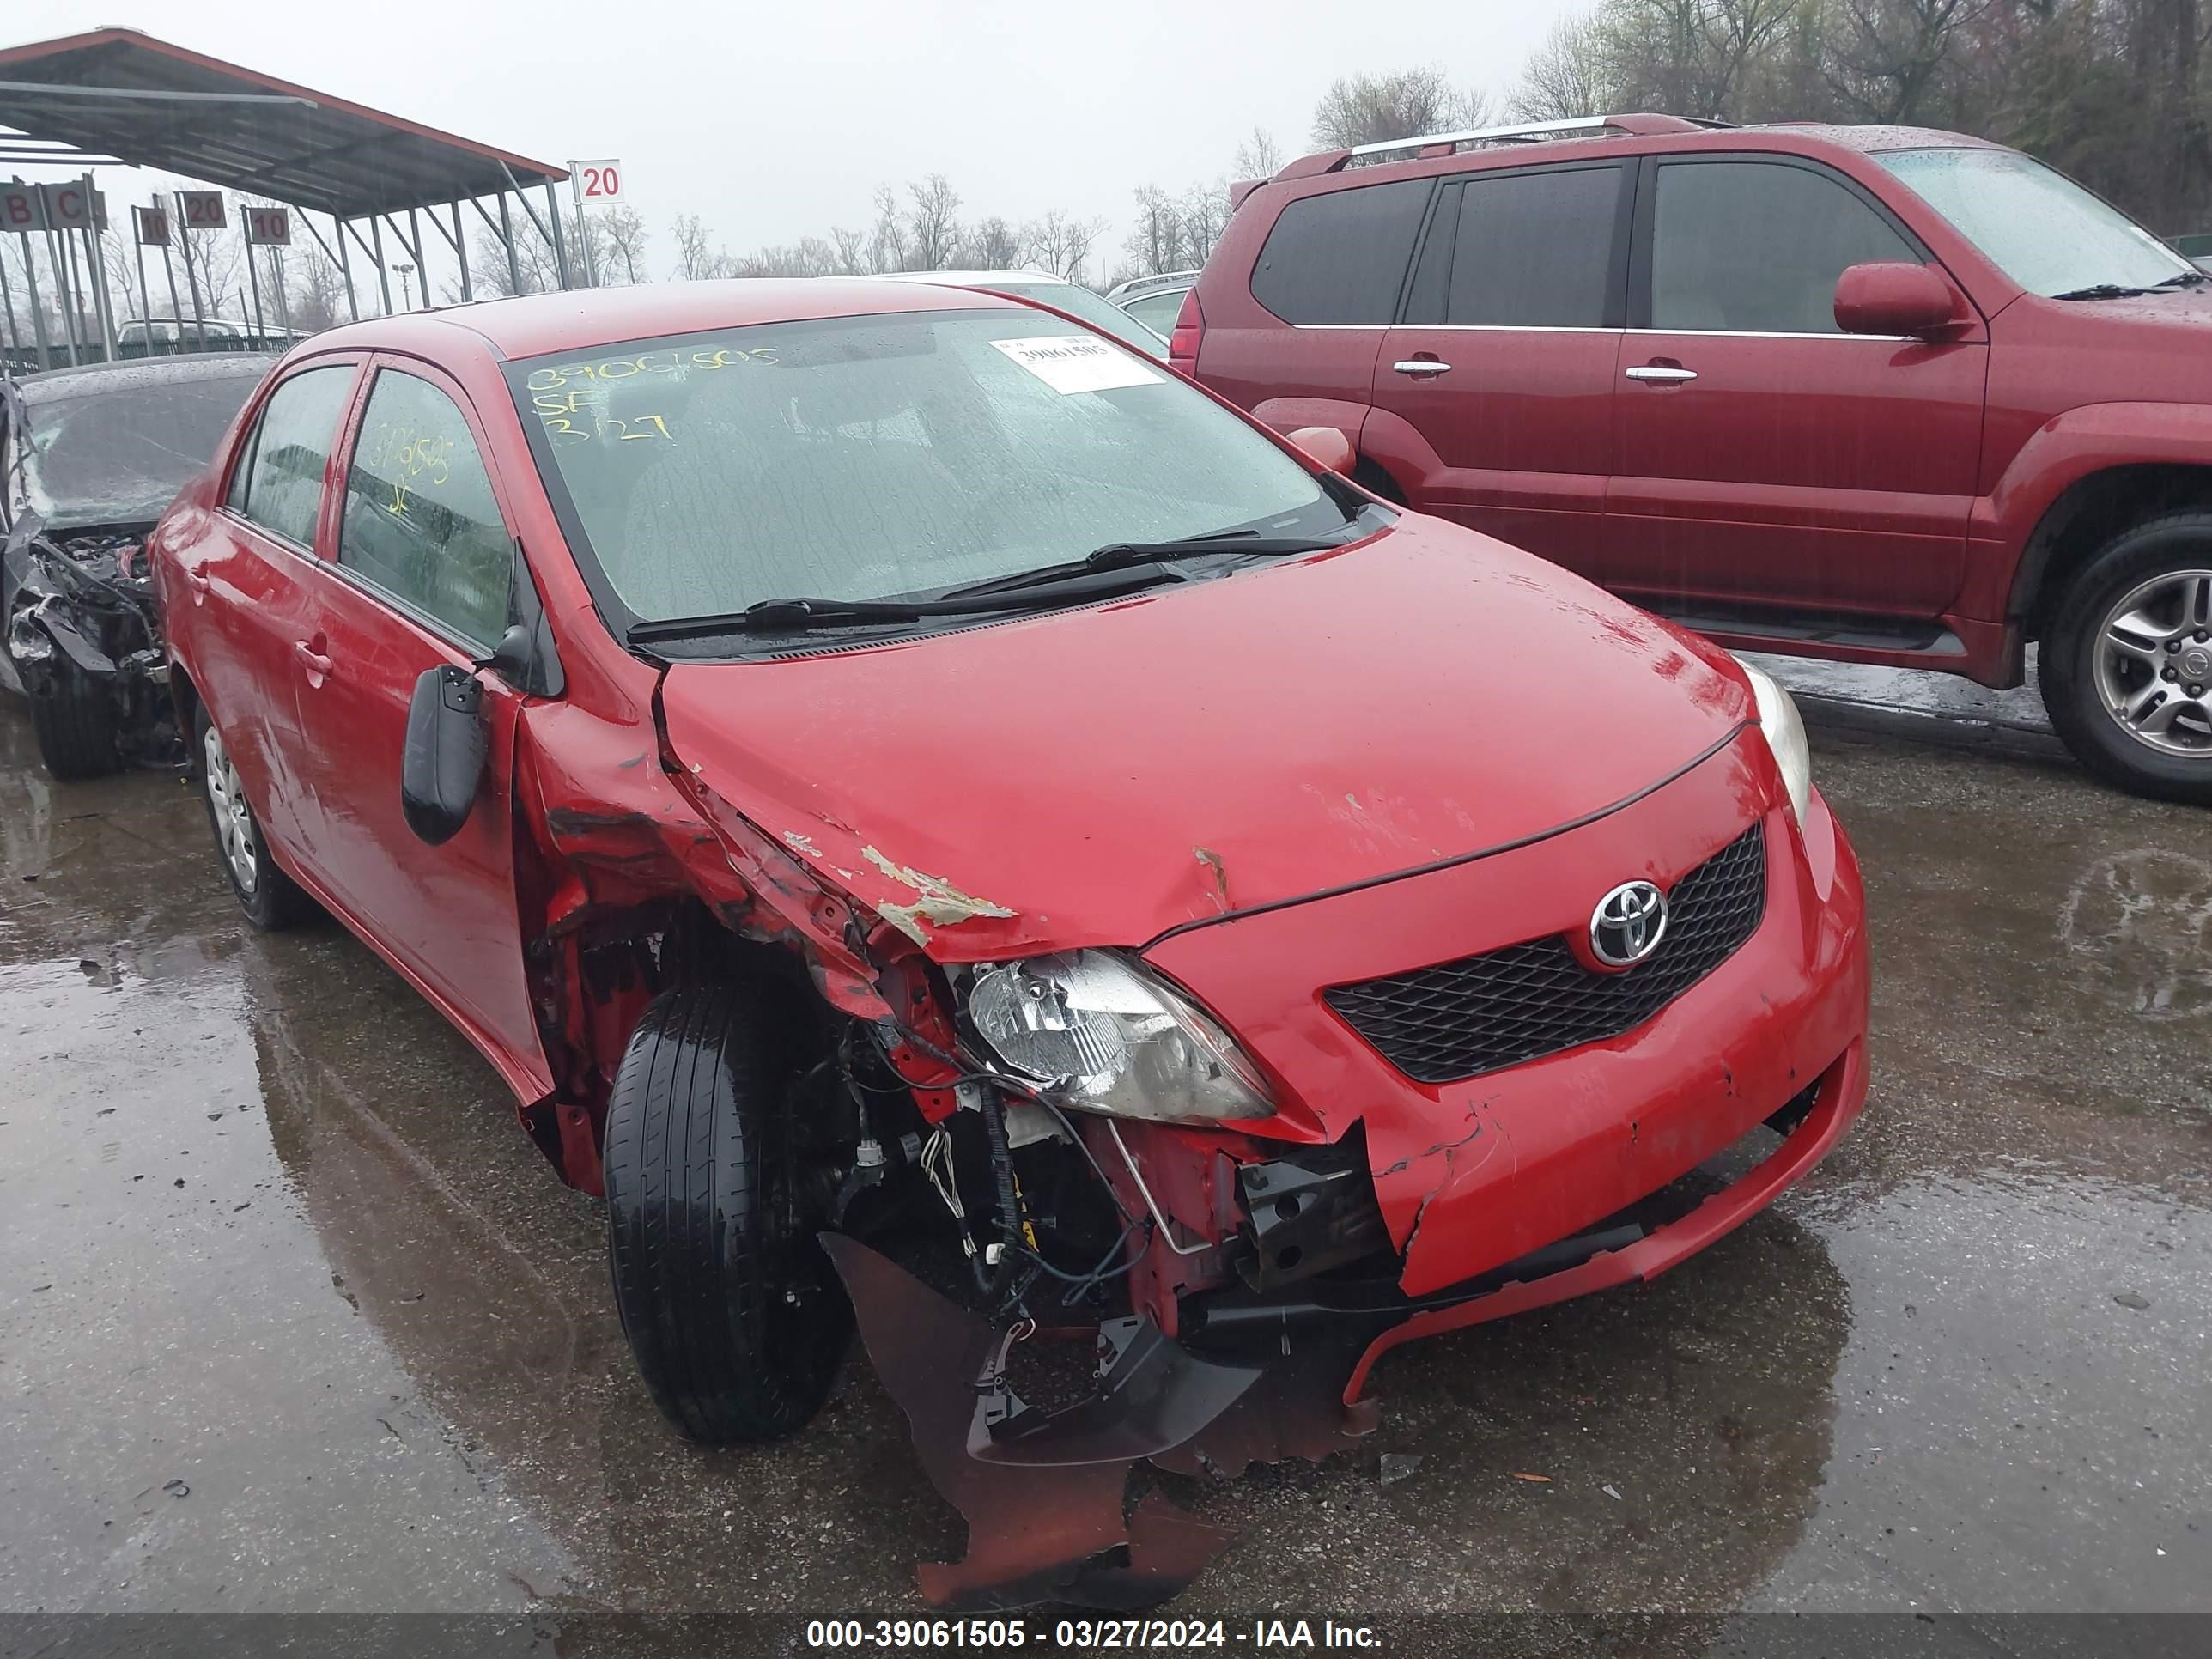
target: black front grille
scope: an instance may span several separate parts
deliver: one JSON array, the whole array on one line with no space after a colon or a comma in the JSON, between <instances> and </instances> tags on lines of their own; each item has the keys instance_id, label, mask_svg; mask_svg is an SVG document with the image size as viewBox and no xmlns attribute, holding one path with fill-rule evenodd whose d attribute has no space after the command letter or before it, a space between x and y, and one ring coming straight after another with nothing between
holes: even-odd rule
<instances>
[{"instance_id":1,"label":"black front grille","mask_svg":"<svg viewBox=\"0 0 2212 1659\"><path fill-rule=\"evenodd\" d=\"M1710 973L1751 938L1763 915L1766 890L1764 826L1756 825L1677 881L1669 896L1667 928L1654 954L1623 973L1601 973L1584 967L1557 935L1387 977L1327 989L1326 1001L1399 1070L1421 1083L1437 1083L1472 1077L1624 1032L1640 1024Z\"/></svg>"}]
</instances>

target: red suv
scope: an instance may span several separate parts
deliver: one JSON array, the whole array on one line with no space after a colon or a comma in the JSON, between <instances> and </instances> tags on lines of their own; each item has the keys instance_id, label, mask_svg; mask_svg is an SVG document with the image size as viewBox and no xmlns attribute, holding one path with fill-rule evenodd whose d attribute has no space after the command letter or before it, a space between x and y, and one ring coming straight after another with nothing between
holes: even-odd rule
<instances>
[{"instance_id":1,"label":"red suv","mask_svg":"<svg viewBox=\"0 0 2212 1659\"><path fill-rule=\"evenodd\" d=\"M1960 673L1996 687L2021 682L2027 642L2040 641L2039 681L2055 725L2082 762L2123 788L2212 803L2212 294L2204 272L2107 204L2022 154L1951 133L1893 127L1718 127L1666 116L1627 114L1309 155L1249 191L1184 309L1172 345L1179 366L1279 428L1334 425L1355 442L1359 479L1382 493L1515 542L1731 646Z\"/></svg>"}]
</instances>

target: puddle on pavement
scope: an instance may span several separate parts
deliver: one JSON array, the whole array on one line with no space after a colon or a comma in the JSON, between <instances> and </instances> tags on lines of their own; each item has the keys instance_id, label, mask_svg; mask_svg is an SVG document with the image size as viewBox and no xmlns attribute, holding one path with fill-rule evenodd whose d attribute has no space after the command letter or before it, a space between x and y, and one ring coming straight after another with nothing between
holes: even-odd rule
<instances>
[{"instance_id":1,"label":"puddle on pavement","mask_svg":"<svg viewBox=\"0 0 2212 1659\"><path fill-rule=\"evenodd\" d=\"M410 989L334 925L272 939L244 928L214 870L198 800L167 778L48 787L31 771L20 719L0 708L0 1063L14 1084L0 1116L0 1578L8 1607L604 1607L848 1613L914 1609L910 1563L957 1554L960 1523L921 1480L894 1408L858 1361L816 1425L779 1445L708 1454L665 1431L631 1370L608 1298L597 1206L558 1188L483 1062ZM1660 1282L1401 1351L1380 1371L1385 1426L1362 1452L1213 1488L1160 1476L1178 1500L1243 1532L1182 1604L1215 1615L1301 1604L1387 1614L1522 1607L2212 1606L2203 1504L2212 1415L2203 1389L2212 1273L2203 1170L2212 1143L2212 1028L2190 1018L2187 949L2173 995L2129 1000L2172 934L2094 909L2115 891L2192 894L2186 872L2124 862L2145 848L2212 866L2212 817L2120 800L2063 770L1823 740L1819 769L1869 866L1877 951L1875 1099L1860 1132L1797 1194ZM1419 1460L1384 1486L1380 1455Z\"/></svg>"}]
</instances>

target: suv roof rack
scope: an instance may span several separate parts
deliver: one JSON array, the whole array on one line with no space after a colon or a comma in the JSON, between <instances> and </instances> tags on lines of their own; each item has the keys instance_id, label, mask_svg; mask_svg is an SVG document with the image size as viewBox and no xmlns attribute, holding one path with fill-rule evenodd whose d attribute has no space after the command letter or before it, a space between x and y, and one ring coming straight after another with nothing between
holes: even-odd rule
<instances>
[{"instance_id":1,"label":"suv roof rack","mask_svg":"<svg viewBox=\"0 0 2212 1659\"><path fill-rule=\"evenodd\" d=\"M1413 137L1318 153L1291 162L1273 176L1279 180L1335 172L1352 164L1372 165L1389 159L1406 159L1431 153L1447 155L1466 147L1542 142L1565 137L1613 133L1630 137L1726 128L1734 124L1723 121L1656 113L1627 113L1613 115L1591 115Z\"/></svg>"}]
</instances>

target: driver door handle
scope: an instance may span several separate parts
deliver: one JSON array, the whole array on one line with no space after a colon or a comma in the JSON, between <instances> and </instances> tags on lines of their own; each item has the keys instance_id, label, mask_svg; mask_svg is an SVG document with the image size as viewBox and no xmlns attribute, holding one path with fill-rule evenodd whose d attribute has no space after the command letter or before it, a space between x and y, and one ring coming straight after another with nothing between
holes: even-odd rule
<instances>
[{"instance_id":1,"label":"driver door handle","mask_svg":"<svg viewBox=\"0 0 2212 1659\"><path fill-rule=\"evenodd\" d=\"M1698 377L1695 371L1678 366L1648 365L1628 368L1625 372L1626 378L1642 382L1662 385L1674 385L1693 380Z\"/></svg>"},{"instance_id":2,"label":"driver door handle","mask_svg":"<svg viewBox=\"0 0 2212 1659\"><path fill-rule=\"evenodd\" d=\"M333 665L331 658L313 651L307 641L295 641L294 649L295 655L311 676L319 679L327 678L331 675Z\"/></svg>"},{"instance_id":3,"label":"driver door handle","mask_svg":"<svg viewBox=\"0 0 2212 1659\"><path fill-rule=\"evenodd\" d=\"M198 593L204 594L211 592L212 580L198 568L187 568L185 573L189 586Z\"/></svg>"},{"instance_id":4,"label":"driver door handle","mask_svg":"<svg viewBox=\"0 0 2212 1659\"><path fill-rule=\"evenodd\" d=\"M1432 359L1416 359L1395 362L1392 366L1395 372L1417 379L1435 377L1449 372L1452 365Z\"/></svg>"}]
</instances>

